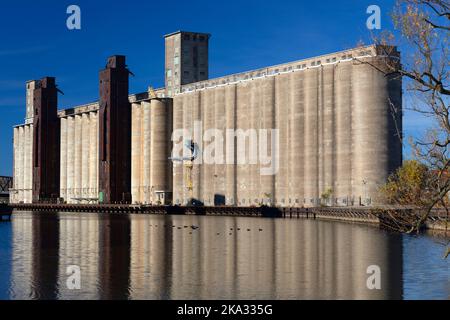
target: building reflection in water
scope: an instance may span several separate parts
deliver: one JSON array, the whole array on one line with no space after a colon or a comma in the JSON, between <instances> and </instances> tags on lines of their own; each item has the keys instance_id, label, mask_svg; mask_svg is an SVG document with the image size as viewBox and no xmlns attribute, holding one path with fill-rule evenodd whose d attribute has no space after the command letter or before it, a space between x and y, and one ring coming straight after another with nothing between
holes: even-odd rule
<instances>
[{"instance_id":1,"label":"building reflection in water","mask_svg":"<svg viewBox=\"0 0 450 320\"><path fill-rule=\"evenodd\" d=\"M13 218L13 254L11 288L11 298L80 299L402 299L402 242L400 237L367 226L307 220L244 218L233 217L179 216L68 214L55 215L22 213ZM66 268L70 265L78 265L81 269L81 290L69 290L66 285ZM365 284L369 275L365 272L370 265L378 265L381 269L381 290L369 290Z\"/></svg>"},{"instance_id":2,"label":"building reflection in water","mask_svg":"<svg viewBox=\"0 0 450 320\"><path fill-rule=\"evenodd\" d=\"M43 215L39 217L30 215L27 215L18 219L14 219L13 228L13 254L12 259L11 292L12 298L19 299L56 299L59 291L58 284L59 252L59 222L56 216Z\"/></svg>"}]
</instances>

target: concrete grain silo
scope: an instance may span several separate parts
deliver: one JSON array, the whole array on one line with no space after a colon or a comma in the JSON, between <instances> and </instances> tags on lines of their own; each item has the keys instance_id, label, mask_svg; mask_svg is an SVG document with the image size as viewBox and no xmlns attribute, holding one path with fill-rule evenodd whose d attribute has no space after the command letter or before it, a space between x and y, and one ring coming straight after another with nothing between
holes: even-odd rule
<instances>
[{"instance_id":1,"label":"concrete grain silo","mask_svg":"<svg viewBox=\"0 0 450 320\"><path fill-rule=\"evenodd\" d=\"M156 204L161 203L188 204L195 200L206 205L248 206L273 205L284 207L318 206L323 205L354 206L377 204L377 189L402 162L402 148L400 139L402 132L402 80L383 75L384 59L400 59L396 50L391 57L384 57L376 45L357 48L208 80L208 54L209 34L179 31L165 36L165 88L128 95L128 70L123 56L112 56L100 77L100 101L57 111L60 128L58 166L60 200L70 203L99 202L104 196L107 202L130 202L138 204ZM32 162L34 134L33 101L39 82L27 82L27 110L25 124L14 128L14 189L11 195L11 202L32 202L34 183ZM196 159L170 160L175 145L183 145L192 140L199 149ZM123 82L109 75L119 73ZM182 133L173 140L172 133ZM112 88L120 88L113 95Z\"/></svg>"}]
</instances>

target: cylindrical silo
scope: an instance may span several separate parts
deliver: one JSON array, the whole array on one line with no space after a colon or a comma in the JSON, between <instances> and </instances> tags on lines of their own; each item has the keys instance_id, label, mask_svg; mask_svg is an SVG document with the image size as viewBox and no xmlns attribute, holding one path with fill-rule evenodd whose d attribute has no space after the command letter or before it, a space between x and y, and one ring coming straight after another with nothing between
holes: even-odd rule
<instances>
[{"instance_id":1,"label":"cylindrical silo","mask_svg":"<svg viewBox=\"0 0 450 320\"><path fill-rule=\"evenodd\" d=\"M318 190L319 175L318 160L319 145L318 136L318 124L319 120L318 115L318 69L316 68L305 70L305 121L304 151L305 157L305 177L304 181L305 189L306 206L314 206L318 204L319 193Z\"/></svg>"},{"instance_id":2,"label":"cylindrical silo","mask_svg":"<svg viewBox=\"0 0 450 320\"><path fill-rule=\"evenodd\" d=\"M216 150L217 155L222 157L222 159L218 159L222 163L216 163L214 167L214 186L215 194L214 205L225 205L225 196L226 192L225 183L226 176L225 153L225 144L226 122L225 94L225 87L219 87L215 89L214 104L215 109L214 122L214 126L221 134L221 136L215 138L217 139L215 144Z\"/></svg>"},{"instance_id":3,"label":"cylindrical silo","mask_svg":"<svg viewBox=\"0 0 450 320\"><path fill-rule=\"evenodd\" d=\"M33 156L33 124L29 124L28 150L28 154L29 160L27 166L27 172L29 177L28 184L28 198L30 203L32 202L32 198L33 178L33 166L32 162Z\"/></svg>"},{"instance_id":4,"label":"cylindrical silo","mask_svg":"<svg viewBox=\"0 0 450 320\"><path fill-rule=\"evenodd\" d=\"M32 142L33 130L31 125L25 125L24 132L24 177L23 181L24 185L24 193L25 203L32 203L32 178L33 174L32 169Z\"/></svg>"},{"instance_id":5,"label":"cylindrical silo","mask_svg":"<svg viewBox=\"0 0 450 320\"><path fill-rule=\"evenodd\" d=\"M304 201L304 125L304 104L303 71L291 73L292 88L291 93L291 120L289 148L290 152L289 160L291 165L289 166L290 196L293 202L293 206L302 206Z\"/></svg>"},{"instance_id":6,"label":"cylindrical silo","mask_svg":"<svg viewBox=\"0 0 450 320\"><path fill-rule=\"evenodd\" d=\"M239 139L239 135L237 135L237 152L236 175L238 202L238 206L248 206L252 196L249 192L249 148L249 144L250 136L241 135L241 139ZM249 112L250 102L250 90L247 83L244 82L237 84L236 114L237 120L236 127L236 131L239 131L243 133L247 133L249 128L250 116Z\"/></svg>"},{"instance_id":7,"label":"cylindrical silo","mask_svg":"<svg viewBox=\"0 0 450 320\"><path fill-rule=\"evenodd\" d=\"M81 198L82 196L81 192L82 186L82 144L83 136L82 119L82 115L76 115L75 118L75 155L74 157L75 161L74 168L75 166L74 175L74 198Z\"/></svg>"},{"instance_id":8,"label":"cylindrical silo","mask_svg":"<svg viewBox=\"0 0 450 320\"><path fill-rule=\"evenodd\" d=\"M321 199L321 194L323 193L324 185L324 144L323 136L324 122L324 112L323 81L323 67L321 66L316 69L317 71L317 171L318 175L317 188L318 196L317 203L320 203Z\"/></svg>"},{"instance_id":9,"label":"cylindrical silo","mask_svg":"<svg viewBox=\"0 0 450 320\"><path fill-rule=\"evenodd\" d=\"M66 193L67 187L67 145L68 147L67 140L67 118L62 118L60 119L61 123L61 127L60 150L61 150L60 157L60 197L66 199L67 197Z\"/></svg>"},{"instance_id":10,"label":"cylindrical silo","mask_svg":"<svg viewBox=\"0 0 450 320\"><path fill-rule=\"evenodd\" d=\"M168 119L168 111L164 102L159 99L152 99L151 103L151 173L152 203L157 203L159 200L155 192L160 191L168 192L168 180L169 178L167 168L169 154L167 153L168 147L167 133Z\"/></svg>"},{"instance_id":11,"label":"cylindrical silo","mask_svg":"<svg viewBox=\"0 0 450 320\"><path fill-rule=\"evenodd\" d=\"M260 201L260 176L259 141L259 130L260 126L259 115L259 105L261 94L260 87L256 81L248 81L249 91L250 89L248 109L249 118L249 128L254 134L256 138L252 143L250 139L247 149L249 165L248 170L248 183L249 201L249 205L258 205Z\"/></svg>"},{"instance_id":12,"label":"cylindrical silo","mask_svg":"<svg viewBox=\"0 0 450 320\"><path fill-rule=\"evenodd\" d=\"M213 204L214 196L214 165L206 163L208 159L203 158L202 167L202 181L201 179L202 187L202 194L203 202L208 206ZM203 127L202 138L204 137L207 130L214 129L214 89L207 89L201 92L204 98L202 101L202 113ZM203 151L206 151L206 146L210 144L210 142L206 143L204 140L203 145Z\"/></svg>"},{"instance_id":13,"label":"cylindrical silo","mask_svg":"<svg viewBox=\"0 0 450 320\"><path fill-rule=\"evenodd\" d=\"M262 90L261 94L263 97L260 113L261 122L260 127L266 130L268 136L266 140L267 143L265 155L270 159L270 166L275 168L279 165L274 165L274 161L278 161L280 159L276 159L276 152L272 148L272 134L271 129L276 130L275 99L275 77L268 77L261 80L261 84ZM271 174L260 175L260 194L263 199L264 204L274 204L275 198L275 179L276 171ZM265 168L270 167L267 165L262 166Z\"/></svg>"},{"instance_id":14,"label":"cylindrical silo","mask_svg":"<svg viewBox=\"0 0 450 320\"><path fill-rule=\"evenodd\" d=\"M90 167L89 165L90 147L90 143L91 143L89 134L90 130L89 113L83 113L81 117L82 125L81 123L82 131L82 157L81 164L82 162L81 177L81 198L89 198L89 171Z\"/></svg>"},{"instance_id":15,"label":"cylindrical silo","mask_svg":"<svg viewBox=\"0 0 450 320\"><path fill-rule=\"evenodd\" d=\"M335 159L336 163L335 182L334 187L337 200L339 205L349 205L352 192L351 182L352 184L352 108L352 83L351 79L352 73L352 63L342 62L336 66L335 84L336 88L335 97L335 121L336 131L335 138L336 150Z\"/></svg>"},{"instance_id":16,"label":"cylindrical silo","mask_svg":"<svg viewBox=\"0 0 450 320\"><path fill-rule=\"evenodd\" d=\"M132 148L131 152L132 164L132 178L131 182L132 200L133 203L140 203L140 189L141 167L140 169L141 161L141 105L138 103L132 103Z\"/></svg>"},{"instance_id":17,"label":"cylindrical silo","mask_svg":"<svg viewBox=\"0 0 450 320\"><path fill-rule=\"evenodd\" d=\"M67 118L67 196L66 201L69 203L73 203L73 197L75 196L74 192L75 184L75 143L75 117L71 116Z\"/></svg>"},{"instance_id":18,"label":"cylindrical silo","mask_svg":"<svg viewBox=\"0 0 450 320\"><path fill-rule=\"evenodd\" d=\"M225 88L225 116L226 128L232 135L230 135L225 132L225 154L226 172L225 170L226 178L226 187L225 196L227 205L237 205L236 172L236 145L234 137L234 131L236 126L236 85L227 85Z\"/></svg>"},{"instance_id":19,"label":"cylindrical silo","mask_svg":"<svg viewBox=\"0 0 450 320\"><path fill-rule=\"evenodd\" d=\"M275 77L275 113L276 129L278 129L279 135L279 144L278 163L279 167L278 171L275 175L275 183L276 187L275 192L275 196L278 206L286 206L288 202L287 196L288 194L288 187L287 183L288 179L287 174L288 172L289 138L288 134L289 130L289 105L290 91L289 74L283 74Z\"/></svg>"},{"instance_id":20,"label":"cylindrical silo","mask_svg":"<svg viewBox=\"0 0 450 320\"><path fill-rule=\"evenodd\" d=\"M151 110L150 102L142 102L144 123L143 124L144 127L143 132L144 136L143 143L143 153L144 157L143 168L143 174L141 177L141 183L144 196L142 203L149 204L151 200L151 138Z\"/></svg>"},{"instance_id":21,"label":"cylindrical silo","mask_svg":"<svg viewBox=\"0 0 450 320\"><path fill-rule=\"evenodd\" d=\"M323 94L322 135L322 146L323 154L322 152L323 163L322 168L323 172L322 179L322 188L318 191L321 193L331 191L329 202L328 204L330 205L334 204L334 199L335 192L334 188L335 172L334 167L335 169L335 124L334 120L335 108L335 96L334 65L327 65L322 67L323 79L322 90Z\"/></svg>"},{"instance_id":22,"label":"cylindrical silo","mask_svg":"<svg viewBox=\"0 0 450 320\"><path fill-rule=\"evenodd\" d=\"M28 145L28 149L29 159L27 169L28 167L28 174L29 178L28 183L28 198L31 204L32 200L32 196L33 180L33 166L32 162L33 154L33 124L30 124L29 135L28 141L29 141Z\"/></svg>"},{"instance_id":23,"label":"cylindrical silo","mask_svg":"<svg viewBox=\"0 0 450 320\"><path fill-rule=\"evenodd\" d=\"M173 204L183 204L183 166L182 162L172 161L173 173ZM187 94L182 94L175 97L173 101L173 128L174 132L177 130L183 129L183 108L185 105L185 100L190 96ZM172 141L172 144L176 144L183 143L183 142L181 137L181 141ZM173 156L182 156L180 155L170 155ZM172 138L177 138L176 136Z\"/></svg>"},{"instance_id":24,"label":"cylindrical silo","mask_svg":"<svg viewBox=\"0 0 450 320\"><path fill-rule=\"evenodd\" d=\"M25 153L25 141L24 126L20 126L18 129L18 137L17 141L18 149L18 157L16 162L18 174L16 179L17 179L16 183L18 191L18 197L19 201L17 202L25 202L24 186L25 164L24 159Z\"/></svg>"},{"instance_id":25,"label":"cylindrical silo","mask_svg":"<svg viewBox=\"0 0 450 320\"><path fill-rule=\"evenodd\" d=\"M89 130L90 140L89 165L89 190L90 198L98 198L98 152L98 123L97 112L92 112L89 114L90 118L90 126Z\"/></svg>"},{"instance_id":26,"label":"cylindrical silo","mask_svg":"<svg viewBox=\"0 0 450 320\"><path fill-rule=\"evenodd\" d=\"M29 197L29 181L30 181L27 176L29 172L29 164L32 164L32 155L29 151L33 149L29 147L31 143L28 138L29 138L30 127L26 124L23 128L23 174L22 178L23 190L23 194L24 202L26 203L30 203L32 202L30 198Z\"/></svg>"},{"instance_id":27,"label":"cylindrical silo","mask_svg":"<svg viewBox=\"0 0 450 320\"><path fill-rule=\"evenodd\" d=\"M18 191L20 182L19 181L20 164L19 159L20 161L19 152L19 130L16 126L13 130L13 157L14 161L13 174L13 187L16 191L10 194L10 201L11 203L15 203L19 202Z\"/></svg>"},{"instance_id":28,"label":"cylindrical silo","mask_svg":"<svg viewBox=\"0 0 450 320\"><path fill-rule=\"evenodd\" d=\"M172 134L173 130L173 121L174 117L173 114L174 111L173 106L173 99L165 99L165 103L167 115L167 122L165 138L167 142L166 146L167 148L166 153L168 159L171 156L173 145L171 141ZM173 182L172 178L173 176L173 168L172 161L167 159L166 163L167 177L167 190L171 193L166 195L167 198L166 201L171 204L173 203Z\"/></svg>"},{"instance_id":29,"label":"cylindrical silo","mask_svg":"<svg viewBox=\"0 0 450 320\"><path fill-rule=\"evenodd\" d=\"M183 106L183 129L189 131L191 135L190 137L186 136L182 142L183 146L188 139L192 139L199 147L201 151L203 147L202 134L203 127L202 116L204 111L202 108L202 102L204 98L201 91L194 91L193 93L189 94ZM203 165L201 162L202 158L195 159L192 167L189 166L189 160L185 164L181 164L183 167L183 182L182 186L183 204L185 204L189 201L191 197L200 201L203 201L202 186L202 179L201 181ZM194 136L194 122L198 122L199 137ZM201 153L198 157L202 157Z\"/></svg>"},{"instance_id":30,"label":"cylindrical silo","mask_svg":"<svg viewBox=\"0 0 450 320\"><path fill-rule=\"evenodd\" d=\"M357 203L369 204L370 200L376 197L378 189L386 181L389 174L389 123L390 111L388 81L387 77L370 65L366 64L354 64L352 71L353 105L352 125L353 143L353 194Z\"/></svg>"}]
</instances>

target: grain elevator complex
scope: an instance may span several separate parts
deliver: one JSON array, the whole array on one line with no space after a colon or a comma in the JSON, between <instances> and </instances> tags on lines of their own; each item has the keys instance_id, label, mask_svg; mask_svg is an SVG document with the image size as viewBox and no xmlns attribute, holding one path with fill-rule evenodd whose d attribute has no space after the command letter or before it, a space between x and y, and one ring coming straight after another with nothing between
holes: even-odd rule
<instances>
[{"instance_id":1,"label":"grain elevator complex","mask_svg":"<svg viewBox=\"0 0 450 320\"><path fill-rule=\"evenodd\" d=\"M206 205L246 206L274 205L282 207L318 206L322 204L345 206L369 205L377 202L377 189L402 162L402 146L399 136L402 132L402 84L400 79L385 75L376 68L384 68L384 59L400 60L399 52L387 58L379 46L372 45L213 79L209 79L208 45L210 34L179 31L165 36L165 87L129 95L129 75L124 56L111 56L99 76L99 102L58 110L56 79L51 77L26 82L26 122L14 128L14 186L10 194L10 203L31 203L48 202L79 203L190 204L194 201ZM246 161L217 161L213 163L204 158L212 143L215 147L211 157L237 159L240 144L247 151L264 146L271 161L263 163L260 158L253 162L250 155ZM173 153L175 142L191 146L196 156L176 158ZM276 170L271 174L260 174L275 163ZM230 131L244 133L243 142L238 136L225 134ZM268 139L262 139L262 132L270 132ZM175 132L186 132L182 137L176 137ZM219 133L212 138L208 135L211 131ZM397 112L392 112L392 106L398 106Z\"/></svg>"}]
</instances>

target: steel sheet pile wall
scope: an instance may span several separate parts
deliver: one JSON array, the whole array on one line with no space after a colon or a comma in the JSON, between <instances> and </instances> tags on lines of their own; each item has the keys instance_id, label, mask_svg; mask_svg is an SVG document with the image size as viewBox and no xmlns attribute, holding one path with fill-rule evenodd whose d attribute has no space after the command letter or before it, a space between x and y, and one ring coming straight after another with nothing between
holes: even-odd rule
<instances>
[{"instance_id":1,"label":"steel sheet pile wall","mask_svg":"<svg viewBox=\"0 0 450 320\"><path fill-rule=\"evenodd\" d=\"M401 107L401 80L387 78L373 67L353 60L248 80L180 94L174 97L174 129L184 129L193 130L195 121L201 121L203 134L207 129L218 129L226 140L226 129L242 130L279 129L278 171L273 175L260 175L260 169L268 166L259 162L253 165L248 156L245 164L207 164L195 164L192 170L193 198L209 205L217 204L217 199L224 197L227 205L249 206L268 203L284 206L314 206L323 203L343 205L376 202L378 186L385 182L388 175L400 165L402 160L400 141L396 127L401 131L401 111L395 115L397 125L393 120L390 101ZM174 164L174 203L184 204L189 201L190 193L187 187L187 169L179 164ZM197 142L205 152L207 143L200 138ZM259 150L262 139L259 135L257 145ZM370 62L378 63L378 58L372 57ZM226 153L225 140L221 152ZM247 143L246 153L252 147Z\"/></svg>"}]
</instances>

